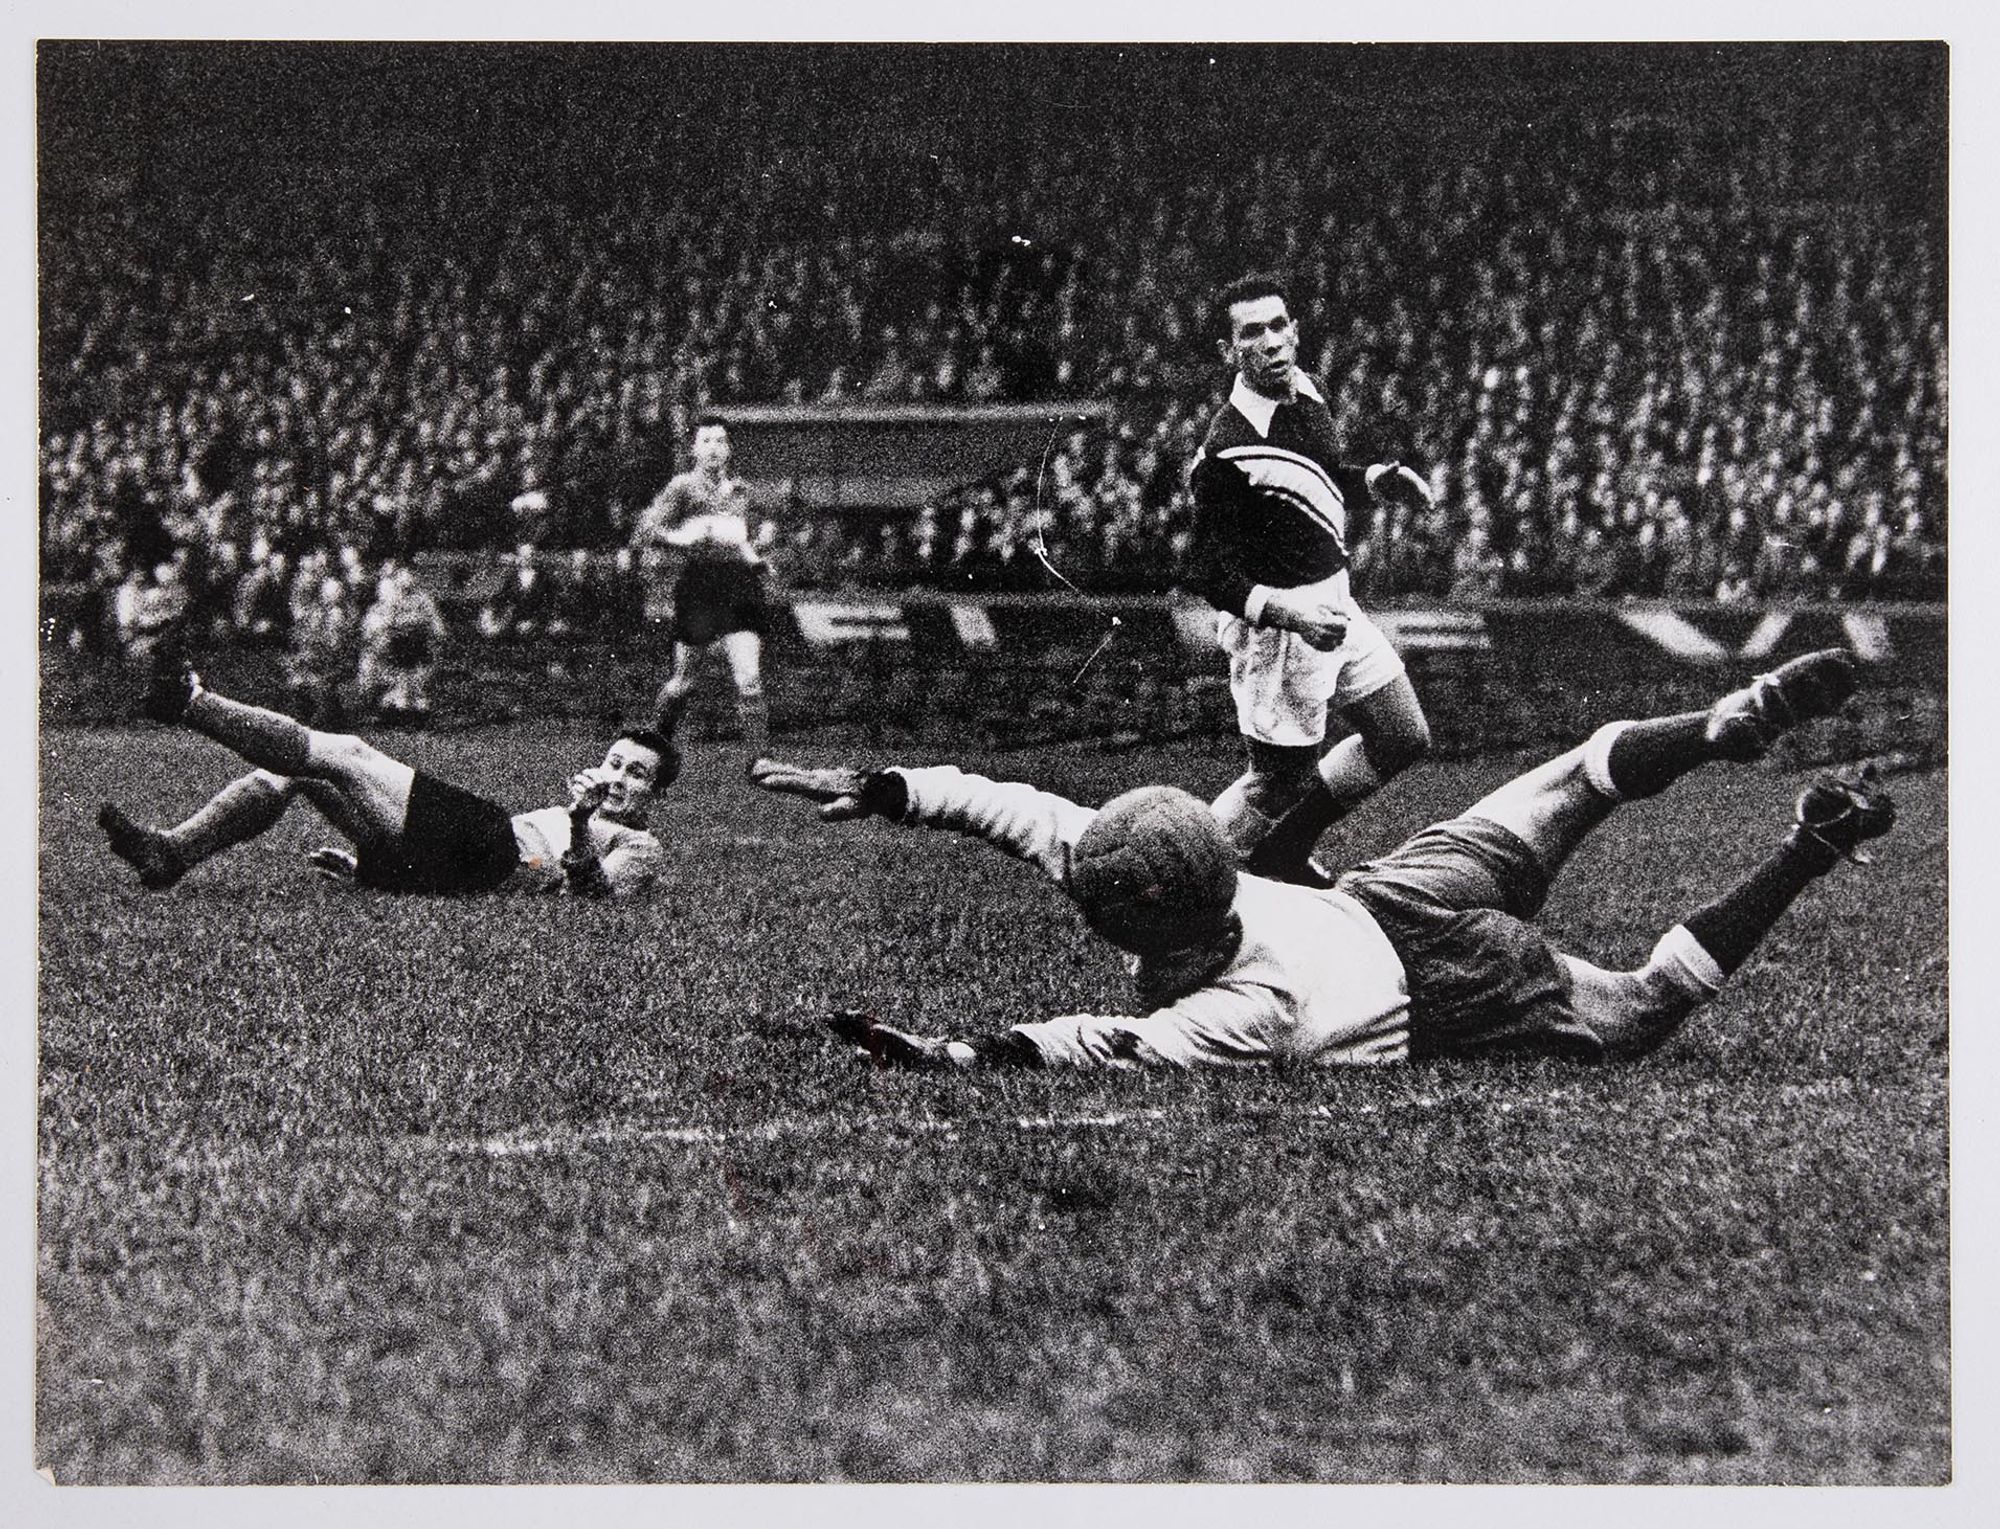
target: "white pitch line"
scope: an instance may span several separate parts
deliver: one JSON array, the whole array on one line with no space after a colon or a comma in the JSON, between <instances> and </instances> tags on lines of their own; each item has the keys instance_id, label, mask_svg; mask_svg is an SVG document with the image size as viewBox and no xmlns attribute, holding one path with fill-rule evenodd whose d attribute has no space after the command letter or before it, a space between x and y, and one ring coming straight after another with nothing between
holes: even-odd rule
<instances>
[{"instance_id":1,"label":"white pitch line","mask_svg":"<svg viewBox=\"0 0 2000 1529\"><path fill-rule=\"evenodd\" d=\"M541 1155L591 1148L661 1144L699 1147L864 1135L871 1133L952 1137L983 1128L1025 1132L1084 1129L1114 1129L1167 1122L1175 1113L1166 1108L1032 1116L975 1116L958 1119L919 1118L890 1114L849 1117L783 1117L740 1127L626 1124L553 1131L520 1130L473 1137L405 1136L388 1142L389 1150L403 1156L434 1154L499 1158ZM1336 1109L1323 1102L1247 1106L1239 1112L1243 1119L1293 1119L1352 1120L1403 1109L1426 1111L1447 1103L1444 1096L1424 1095L1393 1101L1373 1101ZM1823 1078L1782 1083L1776 1092L1786 1100L1804 1100L1853 1092L1851 1079ZM1494 1107L1498 1113L1510 1113L1517 1105L1540 1106L1561 1099L1570 1091L1559 1086L1528 1100L1502 1099Z\"/></svg>"},{"instance_id":2,"label":"white pitch line","mask_svg":"<svg viewBox=\"0 0 2000 1529\"><path fill-rule=\"evenodd\" d=\"M1005 1118L979 1117L962 1120L917 1119L888 1115L831 1119L781 1119L733 1129L696 1125L646 1125L604 1126L566 1131L518 1131L479 1137L405 1137L392 1147L403 1154L435 1153L495 1157L527 1156L589 1148L655 1144L710 1146L860 1134L878 1130L904 1134L955 1135L966 1128L997 1127L1028 1131L1075 1129L1116 1129L1129 1124L1158 1122L1167 1118L1166 1110L1151 1110L1080 1115L1021 1116Z\"/></svg>"}]
</instances>

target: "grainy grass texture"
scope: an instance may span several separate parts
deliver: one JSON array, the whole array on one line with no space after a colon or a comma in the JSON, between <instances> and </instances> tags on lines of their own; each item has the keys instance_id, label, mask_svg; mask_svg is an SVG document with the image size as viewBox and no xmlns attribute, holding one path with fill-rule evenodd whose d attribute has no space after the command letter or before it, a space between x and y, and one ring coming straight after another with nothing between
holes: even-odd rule
<instances>
[{"instance_id":1,"label":"grainy grass texture","mask_svg":"<svg viewBox=\"0 0 2000 1529\"><path fill-rule=\"evenodd\" d=\"M675 881L653 907L384 897L322 884L299 851L328 837L303 805L271 835L151 895L102 850L90 817L106 795L152 820L182 815L231 773L219 748L169 731L47 731L42 746L38 1455L62 1482L1072 1480L1929 1483L1950 1477L1944 776L1897 781L1904 819L1871 869L1843 868L1806 897L1739 980L1658 1057L1626 1070L1525 1063L1218 1075L915 1077L874 1071L817 1030L824 1011L853 1003L927 1030L1125 1004L1123 971L1052 888L983 847L884 825L836 827L742 785L739 757L699 754L659 815ZM1606 962L1637 963L1666 925L1733 879L1778 835L1801 776L1719 768L1621 813L1580 852L1544 919L1564 944ZM391 750L519 808L548 800L595 738L523 729L381 739ZM1151 778L1213 793L1236 769L1233 743L1020 753L962 761L1094 801ZM1525 758L1422 765L1328 838L1329 856L1351 862L1466 804Z\"/></svg>"}]
</instances>

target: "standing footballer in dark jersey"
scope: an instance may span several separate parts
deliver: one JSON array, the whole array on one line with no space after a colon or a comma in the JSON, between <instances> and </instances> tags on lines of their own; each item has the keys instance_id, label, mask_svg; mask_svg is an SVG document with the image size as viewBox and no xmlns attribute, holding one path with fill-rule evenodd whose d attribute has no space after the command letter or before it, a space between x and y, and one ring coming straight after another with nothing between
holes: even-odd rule
<instances>
[{"instance_id":1,"label":"standing footballer in dark jersey","mask_svg":"<svg viewBox=\"0 0 2000 1529\"><path fill-rule=\"evenodd\" d=\"M1228 400L1212 420L1190 476L1196 512L1191 557L1194 589L1218 609L1218 638L1229 657L1231 685L1249 768L1213 805L1226 833L1253 873L1330 886L1310 855L1325 829L1429 749L1428 723L1400 658L1383 634L1356 606L1349 589L1347 504L1364 492L1379 502L1431 503L1418 475L1394 462L1357 468L1341 461L1329 410L1318 384L1296 365L1298 334L1281 284L1266 276L1245 276L1217 295L1221 356L1237 373ZM1323 752L1330 707L1355 733Z\"/></svg>"},{"instance_id":2,"label":"standing footballer in dark jersey","mask_svg":"<svg viewBox=\"0 0 2000 1529\"><path fill-rule=\"evenodd\" d=\"M762 637L768 626L765 561L749 534L747 493L743 481L729 474L731 447L726 423L708 416L698 423L692 450L694 468L675 476L642 515L634 538L640 557L665 552L678 557L680 569L674 589L674 636L672 670L657 695L658 731L671 739L686 708L702 654L719 642L727 656L736 693L739 721L753 757L762 751L769 727L761 676Z\"/></svg>"}]
</instances>

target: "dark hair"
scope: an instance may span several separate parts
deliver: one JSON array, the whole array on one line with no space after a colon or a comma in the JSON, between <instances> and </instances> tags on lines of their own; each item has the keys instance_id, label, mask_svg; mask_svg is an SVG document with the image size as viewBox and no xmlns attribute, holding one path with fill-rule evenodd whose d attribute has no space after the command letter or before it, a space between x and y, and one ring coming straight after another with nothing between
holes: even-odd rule
<instances>
[{"instance_id":1,"label":"dark hair","mask_svg":"<svg viewBox=\"0 0 2000 1529\"><path fill-rule=\"evenodd\" d=\"M628 741L654 752L660 759L660 770L655 783L658 788L668 787L678 778L682 763L680 751L670 738L650 727L623 730L613 742Z\"/></svg>"},{"instance_id":2,"label":"dark hair","mask_svg":"<svg viewBox=\"0 0 2000 1529\"><path fill-rule=\"evenodd\" d=\"M704 411L697 416L694 422L694 428L697 433L703 428L718 427L727 430L729 426L728 420L718 413L711 411Z\"/></svg>"},{"instance_id":3,"label":"dark hair","mask_svg":"<svg viewBox=\"0 0 2000 1529\"><path fill-rule=\"evenodd\" d=\"M1222 286L1215 294L1212 305L1211 322L1216 335L1225 340L1232 338L1230 310L1233 305L1269 296L1279 297L1289 311L1291 305L1283 278L1269 272L1253 272L1239 276Z\"/></svg>"}]
</instances>

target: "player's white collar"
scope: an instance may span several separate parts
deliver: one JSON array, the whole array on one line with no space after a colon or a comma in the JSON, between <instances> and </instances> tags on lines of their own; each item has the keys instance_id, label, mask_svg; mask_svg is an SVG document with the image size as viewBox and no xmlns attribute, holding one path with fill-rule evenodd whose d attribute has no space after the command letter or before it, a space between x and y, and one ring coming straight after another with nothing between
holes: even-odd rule
<instances>
[{"instance_id":1,"label":"player's white collar","mask_svg":"<svg viewBox=\"0 0 2000 1529\"><path fill-rule=\"evenodd\" d=\"M1267 437L1273 415L1281 402L1262 395L1251 388L1239 372L1231 390L1229 402L1248 419L1260 437ZM1308 374L1294 366L1291 379L1296 392L1323 402L1323 397Z\"/></svg>"}]
</instances>

